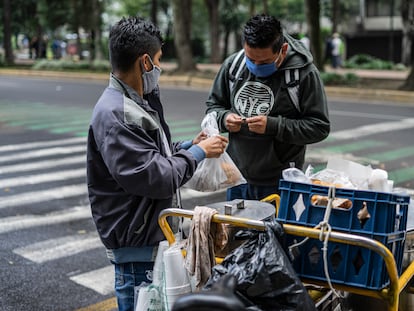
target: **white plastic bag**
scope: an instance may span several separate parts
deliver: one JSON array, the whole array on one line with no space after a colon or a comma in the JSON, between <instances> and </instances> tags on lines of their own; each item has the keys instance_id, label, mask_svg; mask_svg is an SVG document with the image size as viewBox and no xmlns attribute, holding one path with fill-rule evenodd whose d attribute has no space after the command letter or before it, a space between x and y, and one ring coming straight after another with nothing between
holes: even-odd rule
<instances>
[{"instance_id":1,"label":"white plastic bag","mask_svg":"<svg viewBox=\"0 0 414 311\"><path fill-rule=\"evenodd\" d=\"M200 162L193 176L185 185L185 187L198 191L205 192L211 192L239 185L246 182L240 171L235 164L227 152L226 151L218 158L207 158ZM202 130L206 133L208 137L218 135L219 131L216 119L216 112L211 112L205 116L201 124Z\"/></svg>"},{"instance_id":2,"label":"white plastic bag","mask_svg":"<svg viewBox=\"0 0 414 311\"><path fill-rule=\"evenodd\" d=\"M159 286L151 284L143 283L135 288L135 294L137 297L136 302L135 311L164 311L165 309L163 305L162 293L161 292Z\"/></svg>"}]
</instances>

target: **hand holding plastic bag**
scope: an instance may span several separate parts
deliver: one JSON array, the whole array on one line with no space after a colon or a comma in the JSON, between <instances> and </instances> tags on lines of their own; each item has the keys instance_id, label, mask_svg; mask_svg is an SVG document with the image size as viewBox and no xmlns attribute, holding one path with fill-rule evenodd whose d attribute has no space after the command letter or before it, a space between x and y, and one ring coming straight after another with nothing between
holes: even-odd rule
<instances>
[{"instance_id":1,"label":"hand holding plastic bag","mask_svg":"<svg viewBox=\"0 0 414 311\"><path fill-rule=\"evenodd\" d=\"M198 191L207 192L211 192L235 186L246 182L246 181L233 161L226 151L218 158L207 158L200 162L193 176L185 185L185 187ZM219 133L218 125L216 119L216 112L213 112L206 115L201 124L201 128L207 135L209 137L220 134Z\"/></svg>"}]
</instances>

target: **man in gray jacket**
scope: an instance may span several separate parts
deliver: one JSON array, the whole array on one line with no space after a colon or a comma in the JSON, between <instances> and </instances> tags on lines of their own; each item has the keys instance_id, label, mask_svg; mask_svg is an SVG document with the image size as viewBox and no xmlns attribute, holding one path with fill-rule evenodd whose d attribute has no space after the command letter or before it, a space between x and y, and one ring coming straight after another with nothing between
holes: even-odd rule
<instances>
[{"instance_id":1,"label":"man in gray jacket","mask_svg":"<svg viewBox=\"0 0 414 311\"><path fill-rule=\"evenodd\" d=\"M283 31L280 23L275 17L264 15L255 15L245 25L243 31L243 50L228 57L220 68L206 102L207 112L216 111L218 122L221 132L229 132L229 143L227 151L247 181L247 183L228 189L227 200L246 199L260 200L270 194L278 193L278 185L284 169L293 166L303 168L306 145L321 141L327 137L330 131L330 124L326 97L319 73L313 62L312 56L299 40L294 39Z\"/></svg>"},{"instance_id":2,"label":"man in gray jacket","mask_svg":"<svg viewBox=\"0 0 414 311\"><path fill-rule=\"evenodd\" d=\"M171 143L170 131L165 121L162 107L159 96L158 79L161 71L160 66L162 39L160 32L155 25L139 18L132 17L127 19L123 18L111 28L109 39L109 47L112 70L108 87L104 91L95 106L90 124L87 145L87 182L93 219L101 239L107 250L108 257L115 267L115 289L119 310L134 310L134 286L140 285L142 281L150 282L156 247L161 240L165 239L158 225L158 216L161 210L172 207L174 196L177 190L191 178L199 162L205 158L221 156L227 144L227 138L220 136L207 138L202 132L192 141Z\"/></svg>"}]
</instances>

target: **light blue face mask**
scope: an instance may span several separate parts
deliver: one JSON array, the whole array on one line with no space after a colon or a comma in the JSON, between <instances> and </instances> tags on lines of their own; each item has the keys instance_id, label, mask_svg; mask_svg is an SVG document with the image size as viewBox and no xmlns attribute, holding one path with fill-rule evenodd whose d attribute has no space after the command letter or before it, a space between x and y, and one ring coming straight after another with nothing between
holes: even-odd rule
<instances>
[{"instance_id":1,"label":"light blue face mask","mask_svg":"<svg viewBox=\"0 0 414 311\"><path fill-rule=\"evenodd\" d=\"M265 64L261 64L257 65L252 62L247 56L245 56L246 60L246 65L249 71L254 75L261 78L270 76L278 70L277 63L281 54L279 51L279 55L275 61L271 63Z\"/></svg>"},{"instance_id":2,"label":"light blue face mask","mask_svg":"<svg viewBox=\"0 0 414 311\"><path fill-rule=\"evenodd\" d=\"M154 65L153 61L152 60L150 56L149 59L153 67L153 69L152 70L147 72L142 63L142 68L143 74L142 72L143 89L143 93L145 94L149 94L157 87L159 79L161 72L161 68L158 66Z\"/></svg>"}]
</instances>

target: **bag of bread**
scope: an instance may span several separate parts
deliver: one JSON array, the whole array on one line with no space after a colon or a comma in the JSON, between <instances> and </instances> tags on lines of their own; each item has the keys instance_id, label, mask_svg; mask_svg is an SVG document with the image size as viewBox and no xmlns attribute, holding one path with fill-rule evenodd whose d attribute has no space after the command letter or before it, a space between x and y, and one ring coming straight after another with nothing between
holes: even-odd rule
<instances>
[{"instance_id":1,"label":"bag of bread","mask_svg":"<svg viewBox=\"0 0 414 311\"><path fill-rule=\"evenodd\" d=\"M233 161L226 151L218 158L207 158L200 162L193 176L185 185L185 187L198 191L205 192L211 192L235 186L246 182L246 181Z\"/></svg>"},{"instance_id":2,"label":"bag of bread","mask_svg":"<svg viewBox=\"0 0 414 311\"><path fill-rule=\"evenodd\" d=\"M200 162L193 176L184 186L193 190L205 192L211 192L239 185L247 182L227 152L226 151L218 158L207 158ZM205 116L201 124L202 130L209 136L216 135L219 133L218 126L216 119L216 112L211 112Z\"/></svg>"}]
</instances>

